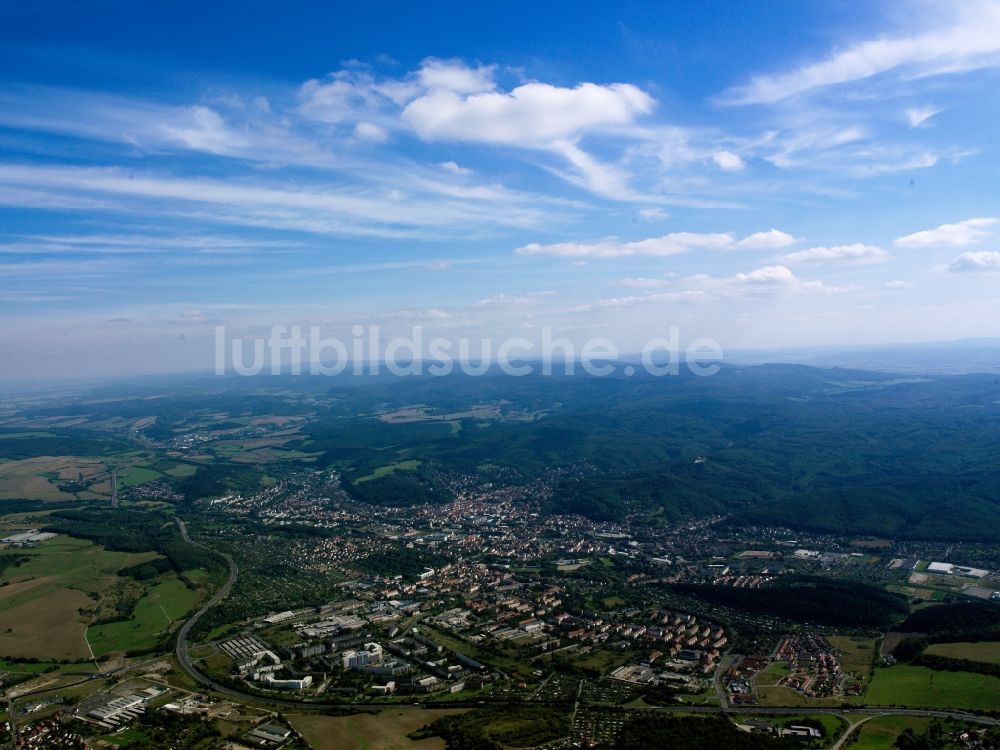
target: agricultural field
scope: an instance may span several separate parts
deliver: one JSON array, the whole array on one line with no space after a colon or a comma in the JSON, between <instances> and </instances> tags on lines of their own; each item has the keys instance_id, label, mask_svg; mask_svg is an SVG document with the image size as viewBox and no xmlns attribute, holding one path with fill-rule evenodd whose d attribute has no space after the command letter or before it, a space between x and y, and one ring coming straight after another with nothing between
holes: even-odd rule
<instances>
[{"instance_id":1,"label":"agricultural field","mask_svg":"<svg viewBox=\"0 0 1000 750\"><path fill-rule=\"evenodd\" d=\"M976 673L935 671L921 666L897 665L892 667L877 669L866 697L866 703L870 705L923 707L932 708L950 708L966 710L1000 710L1000 678Z\"/></svg>"},{"instance_id":2,"label":"agricultural field","mask_svg":"<svg viewBox=\"0 0 1000 750\"><path fill-rule=\"evenodd\" d=\"M436 737L415 741L408 738L409 734L445 716L463 713L464 709L410 709L385 710L378 713L347 716L293 715L286 716L290 724L301 733L315 750L445 750L445 741Z\"/></svg>"},{"instance_id":3,"label":"agricultural field","mask_svg":"<svg viewBox=\"0 0 1000 750\"><path fill-rule=\"evenodd\" d=\"M29 550L5 551L2 555L18 554L28 558L26 562L7 570L3 579L6 585L0 586L0 656L46 660L68 659L82 660L92 657L85 635L90 616L81 611L92 608L105 590L117 580L116 573L123 568L156 558L156 553L129 553L109 551L88 541L59 536Z\"/></svg>"},{"instance_id":4,"label":"agricultural field","mask_svg":"<svg viewBox=\"0 0 1000 750\"><path fill-rule=\"evenodd\" d=\"M966 642L933 644L926 648L926 654L938 656L1000 665L1000 642Z\"/></svg>"},{"instance_id":5,"label":"agricultural field","mask_svg":"<svg viewBox=\"0 0 1000 750\"><path fill-rule=\"evenodd\" d=\"M0 463L0 500L9 499L26 499L48 501L73 501L76 495L58 489L60 483L77 479L81 474L84 478L104 472L105 465L97 459L81 458L70 456L44 456Z\"/></svg>"}]
</instances>

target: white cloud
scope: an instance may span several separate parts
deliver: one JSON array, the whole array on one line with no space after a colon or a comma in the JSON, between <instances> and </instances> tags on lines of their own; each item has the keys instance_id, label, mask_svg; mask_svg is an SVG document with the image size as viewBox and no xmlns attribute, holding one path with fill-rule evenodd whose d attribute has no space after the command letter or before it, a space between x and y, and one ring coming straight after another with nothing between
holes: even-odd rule
<instances>
[{"instance_id":1,"label":"white cloud","mask_svg":"<svg viewBox=\"0 0 1000 750\"><path fill-rule=\"evenodd\" d=\"M203 106L195 106L188 110L189 116L178 122L162 124L162 130L171 139L176 140L187 148L217 153L229 153L245 145L245 138L229 129L220 115L213 110Z\"/></svg>"},{"instance_id":2,"label":"white cloud","mask_svg":"<svg viewBox=\"0 0 1000 750\"><path fill-rule=\"evenodd\" d=\"M893 244L900 247L955 246L974 244L993 233L988 228L997 223L997 218L974 218L952 224L944 224L934 229L921 231L895 239Z\"/></svg>"},{"instance_id":3,"label":"white cloud","mask_svg":"<svg viewBox=\"0 0 1000 750\"><path fill-rule=\"evenodd\" d=\"M534 304L556 295L555 291L545 290L547 291L536 292L523 295L511 295L503 293L496 294L486 298L481 299L475 303L475 307L489 307Z\"/></svg>"},{"instance_id":4,"label":"white cloud","mask_svg":"<svg viewBox=\"0 0 1000 750\"><path fill-rule=\"evenodd\" d=\"M652 98L636 86L629 84L602 85L582 83L573 88L560 87L531 81L508 92L490 91L464 94L452 89L434 89L410 102L402 111L402 118L425 140L450 140L522 146L543 145L575 136L586 129L603 126L631 124L637 116L650 112L653 106Z\"/></svg>"},{"instance_id":5,"label":"white cloud","mask_svg":"<svg viewBox=\"0 0 1000 750\"><path fill-rule=\"evenodd\" d=\"M849 245L826 247L816 247L778 256L774 260L784 263L797 264L839 263L854 264L873 264L885 262L891 257L886 251L878 247L859 243Z\"/></svg>"},{"instance_id":6,"label":"white cloud","mask_svg":"<svg viewBox=\"0 0 1000 750\"><path fill-rule=\"evenodd\" d=\"M712 159L717 166L724 171L742 171L746 165L744 160L738 155L726 150L722 150L713 154Z\"/></svg>"},{"instance_id":7,"label":"white cloud","mask_svg":"<svg viewBox=\"0 0 1000 750\"><path fill-rule=\"evenodd\" d=\"M730 235L721 233L707 234L684 232L676 232L659 237L630 242L624 242L616 238L609 238L595 242L567 242L542 245L535 243L516 248L514 252L520 255L541 255L568 258L615 258L633 256L645 256L664 257L684 253L696 248L713 249L722 249L732 244L733 240Z\"/></svg>"},{"instance_id":8,"label":"white cloud","mask_svg":"<svg viewBox=\"0 0 1000 750\"><path fill-rule=\"evenodd\" d=\"M565 158L573 169L569 173L554 169L549 170L572 184L577 185L598 195L615 200L627 200L638 201L645 200L646 196L638 194L629 186L629 173L614 165L602 163L569 141L557 141L550 146L551 150Z\"/></svg>"},{"instance_id":9,"label":"white cloud","mask_svg":"<svg viewBox=\"0 0 1000 750\"><path fill-rule=\"evenodd\" d=\"M894 291L900 291L914 288L914 284L904 280L893 280L883 284L883 289Z\"/></svg>"},{"instance_id":10,"label":"white cloud","mask_svg":"<svg viewBox=\"0 0 1000 750\"><path fill-rule=\"evenodd\" d=\"M632 277L622 279L614 283L617 286L637 288L652 288L661 287L669 285L671 281L665 278Z\"/></svg>"},{"instance_id":11,"label":"white cloud","mask_svg":"<svg viewBox=\"0 0 1000 750\"><path fill-rule=\"evenodd\" d=\"M753 250L762 249L779 249L790 246L796 242L796 238L792 235L773 228L767 231L762 231L751 234L735 243L734 248L739 249Z\"/></svg>"},{"instance_id":12,"label":"white cloud","mask_svg":"<svg viewBox=\"0 0 1000 750\"><path fill-rule=\"evenodd\" d=\"M377 143L381 143L389 140L389 133L387 129L377 124L363 121L356 124L353 132L355 136L361 140L369 141Z\"/></svg>"},{"instance_id":13,"label":"white cloud","mask_svg":"<svg viewBox=\"0 0 1000 750\"><path fill-rule=\"evenodd\" d=\"M562 311L573 313L629 307L644 304L671 302L696 302L706 298L705 292L698 290L687 290L685 291L668 292L622 297L604 298L591 303L581 305Z\"/></svg>"},{"instance_id":14,"label":"white cloud","mask_svg":"<svg viewBox=\"0 0 1000 750\"><path fill-rule=\"evenodd\" d=\"M3 186L28 187L47 198L86 194L101 198L92 205L98 210L134 212L137 208L149 214L240 225L304 231L319 234L347 236L421 237L421 228L434 228L434 237L461 227L479 229L493 224L534 227L549 225L555 213L522 203L522 199L498 189L454 191L428 186L423 192L403 191L391 188L371 189L349 188L336 184L313 184L288 188L284 183L274 182L181 178L104 168L50 167L0 165L0 204L35 205L41 199L16 193L5 196ZM118 199L119 205L108 200L108 195Z\"/></svg>"},{"instance_id":15,"label":"white cloud","mask_svg":"<svg viewBox=\"0 0 1000 750\"><path fill-rule=\"evenodd\" d=\"M744 297L765 297L816 292L825 293L838 293L854 290L848 288L830 287L817 280L802 280L786 266L777 264L726 277L717 277L701 274L689 277L685 281L686 285L719 298Z\"/></svg>"},{"instance_id":16,"label":"white cloud","mask_svg":"<svg viewBox=\"0 0 1000 750\"><path fill-rule=\"evenodd\" d=\"M472 69L459 60L448 61L430 58L423 62L417 76L423 87L428 90L442 90L451 91L458 94L470 94L493 90L496 86L493 80L494 66L480 66Z\"/></svg>"},{"instance_id":17,"label":"white cloud","mask_svg":"<svg viewBox=\"0 0 1000 750\"><path fill-rule=\"evenodd\" d=\"M1000 252L983 251L963 253L948 266L949 271L957 273L970 273L1000 271Z\"/></svg>"},{"instance_id":18,"label":"white cloud","mask_svg":"<svg viewBox=\"0 0 1000 750\"><path fill-rule=\"evenodd\" d=\"M996 66L1000 65L1000 3L987 1L948 4L958 14L949 28L937 28L908 35L886 36L856 44L834 54L823 60L788 72L754 77L749 84L728 90L719 97L720 103L732 105L767 104L830 86L862 80L897 69L910 77Z\"/></svg>"},{"instance_id":19,"label":"white cloud","mask_svg":"<svg viewBox=\"0 0 1000 750\"><path fill-rule=\"evenodd\" d=\"M944 110L931 106L922 106L924 107L908 108L905 112L906 118L911 128L915 128L920 126Z\"/></svg>"},{"instance_id":20,"label":"white cloud","mask_svg":"<svg viewBox=\"0 0 1000 750\"><path fill-rule=\"evenodd\" d=\"M450 160L438 164L439 167L453 174L466 176L475 173L472 169L461 166L457 162Z\"/></svg>"},{"instance_id":21,"label":"white cloud","mask_svg":"<svg viewBox=\"0 0 1000 750\"><path fill-rule=\"evenodd\" d=\"M769 285L776 284L789 284L799 281L793 272L783 265L775 265L754 270L748 273L740 273L733 277L736 282L743 284L765 284Z\"/></svg>"},{"instance_id":22,"label":"white cloud","mask_svg":"<svg viewBox=\"0 0 1000 750\"><path fill-rule=\"evenodd\" d=\"M776 229L751 234L737 241L729 233L707 233L677 232L657 237L628 242L612 237L592 242L568 242L549 244L532 243L515 249L515 253L522 255L543 255L559 257L588 258L613 258L633 256L644 256L663 257L685 253L695 249L723 250L728 249L775 249L788 246L796 241L793 236Z\"/></svg>"},{"instance_id":23,"label":"white cloud","mask_svg":"<svg viewBox=\"0 0 1000 750\"><path fill-rule=\"evenodd\" d=\"M665 209L657 207L651 207L639 210L639 216L645 220L651 222L664 220L669 217Z\"/></svg>"}]
</instances>

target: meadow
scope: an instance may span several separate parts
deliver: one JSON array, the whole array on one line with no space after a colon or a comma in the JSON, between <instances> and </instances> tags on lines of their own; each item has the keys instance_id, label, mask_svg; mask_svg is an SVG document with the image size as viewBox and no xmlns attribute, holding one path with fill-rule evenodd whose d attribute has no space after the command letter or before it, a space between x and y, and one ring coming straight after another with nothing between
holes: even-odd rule
<instances>
[{"instance_id":1,"label":"meadow","mask_svg":"<svg viewBox=\"0 0 1000 750\"><path fill-rule=\"evenodd\" d=\"M937 671L922 667L901 664L876 670L866 697L866 704L878 706L904 706L934 708L950 708L966 710L1000 710L1000 678L974 673Z\"/></svg>"},{"instance_id":2,"label":"meadow","mask_svg":"<svg viewBox=\"0 0 1000 750\"><path fill-rule=\"evenodd\" d=\"M86 634L95 655L100 656L113 652L148 649L156 646L193 607L198 592L190 590L179 578L172 576L160 580L149 587L137 604L133 616L127 620L92 626Z\"/></svg>"},{"instance_id":3,"label":"meadow","mask_svg":"<svg viewBox=\"0 0 1000 750\"><path fill-rule=\"evenodd\" d=\"M930 722L928 718L921 717L901 716L877 716L862 724L856 742L850 745L851 750L894 750L896 739L905 729L912 729L919 734L925 732Z\"/></svg>"},{"instance_id":4,"label":"meadow","mask_svg":"<svg viewBox=\"0 0 1000 750\"><path fill-rule=\"evenodd\" d=\"M927 647L925 653L948 658L959 659L1000 665L1000 642L965 642L933 644Z\"/></svg>"}]
</instances>

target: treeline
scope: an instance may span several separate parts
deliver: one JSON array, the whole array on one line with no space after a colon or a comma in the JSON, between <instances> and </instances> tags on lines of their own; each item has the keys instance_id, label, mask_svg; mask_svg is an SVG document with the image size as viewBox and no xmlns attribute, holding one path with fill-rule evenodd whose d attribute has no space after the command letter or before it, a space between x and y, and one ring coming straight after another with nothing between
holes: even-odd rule
<instances>
[{"instance_id":1,"label":"treeline","mask_svg":"<svg viewBox=\"0 0 1000 750\"><path fill-rule=\"evenodd\" d=\"M958 603L935 605L920 609L911 614L898 628L902 632L920 633L929 636L941 636L950 641L1000 640L1000 606L984 602L961 602Z\"/></svg>"},{"instance_id":2,"label":"treeline","mask_svg":"<svg viewBox=\"0 0 1000 750\"><path fill-rule=\"evenodd\" d=\"M897 661L942 671L974 672L1000 677L1000 665L926 653L927 646L939 643L1000 641L1000 607L984 602L959 603L933 606L916 611L897 628L901 631L920 634L903 639L893 650L893 656Z\"/></svg>"},{"instance_id":3,"label":"treeline","mask_svg":"<svg viewBox=\"0 0 1000 750\"><path fill-rule=\"evenodd\" d=\"M745 732L736 728L729 719L721 716L709 718L679 717L666 718L646 715L632 720L625 725L615 745L615 750L718 750L722 748L729 750L789 750L803 747L802 743L765 734Z\"/></svg>"},{"instance_id":4,"label":"treeline","mask_svg":"<svg viewBox=\"0 0 1000 750\"><path fill-rule=\"evenodd\" d=\"M876 587L860 583L809 577L795 577L773 585L752 589L696 584L670 584L670 590L714 604L785 618L793 621L818 623L842 627L877 628L889 627L902 620L908 610L905 599Z\"/></svg>"},{"instance_id":5,"label":"treeline","mask_svg":"<svg viewBox=\"0 0 1000 750\"><path fill-rule=\"evenodd\" d=\"M68 511L53 512L51 523L46 526L46 530L92 541L112 550L132 553L154 551L164 556L173 570L179 572L201 568L209 569L220 564L216 557L206 550L184 542L171 518L161 514L125 510L83 511ZM135 577L149 573L148 568L140 572L134 570L127 575Z\"/></svg>"}]
</instances>

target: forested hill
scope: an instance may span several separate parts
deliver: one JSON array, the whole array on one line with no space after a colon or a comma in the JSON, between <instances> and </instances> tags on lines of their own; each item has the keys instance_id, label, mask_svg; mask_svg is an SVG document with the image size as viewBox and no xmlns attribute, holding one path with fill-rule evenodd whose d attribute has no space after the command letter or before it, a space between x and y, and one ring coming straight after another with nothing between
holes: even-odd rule
<instances>
[{"instance_id":1,"label":"forested hill","mask_svg":"<svg viewBox=\"0 0 1000 750\"><path fill-rule=\"evenodd\" d=\"M574 375L512 377L495 372L479 377L291 377L225 378L95 390L84 397L21 409L24 421L74 426L50 428L35 439L10 440L13 458L70 453L81 444L92 457L123 450L137 437L164 446L187 435L240 434L240 428L280 415L287 429L267 458L290 470L335 468L348 492L364 503L390 505L449 501L456 476L504 482L524 482L562 470L546 509L611 520L629 513L649 514L654 522L722 513L734 524L782 525L824 532L890 535L897 538L1000 540L1000 378L996 375L918 376L789 365L762 365L750 367L725 366L713 377L645 375L598 377ZM213 447L187 471L163 476L189 502L228 491L253 492L265 470L250 457ZM128 434L106 427L115 423L137 425Z\"/></svg>"}]
</instances>

